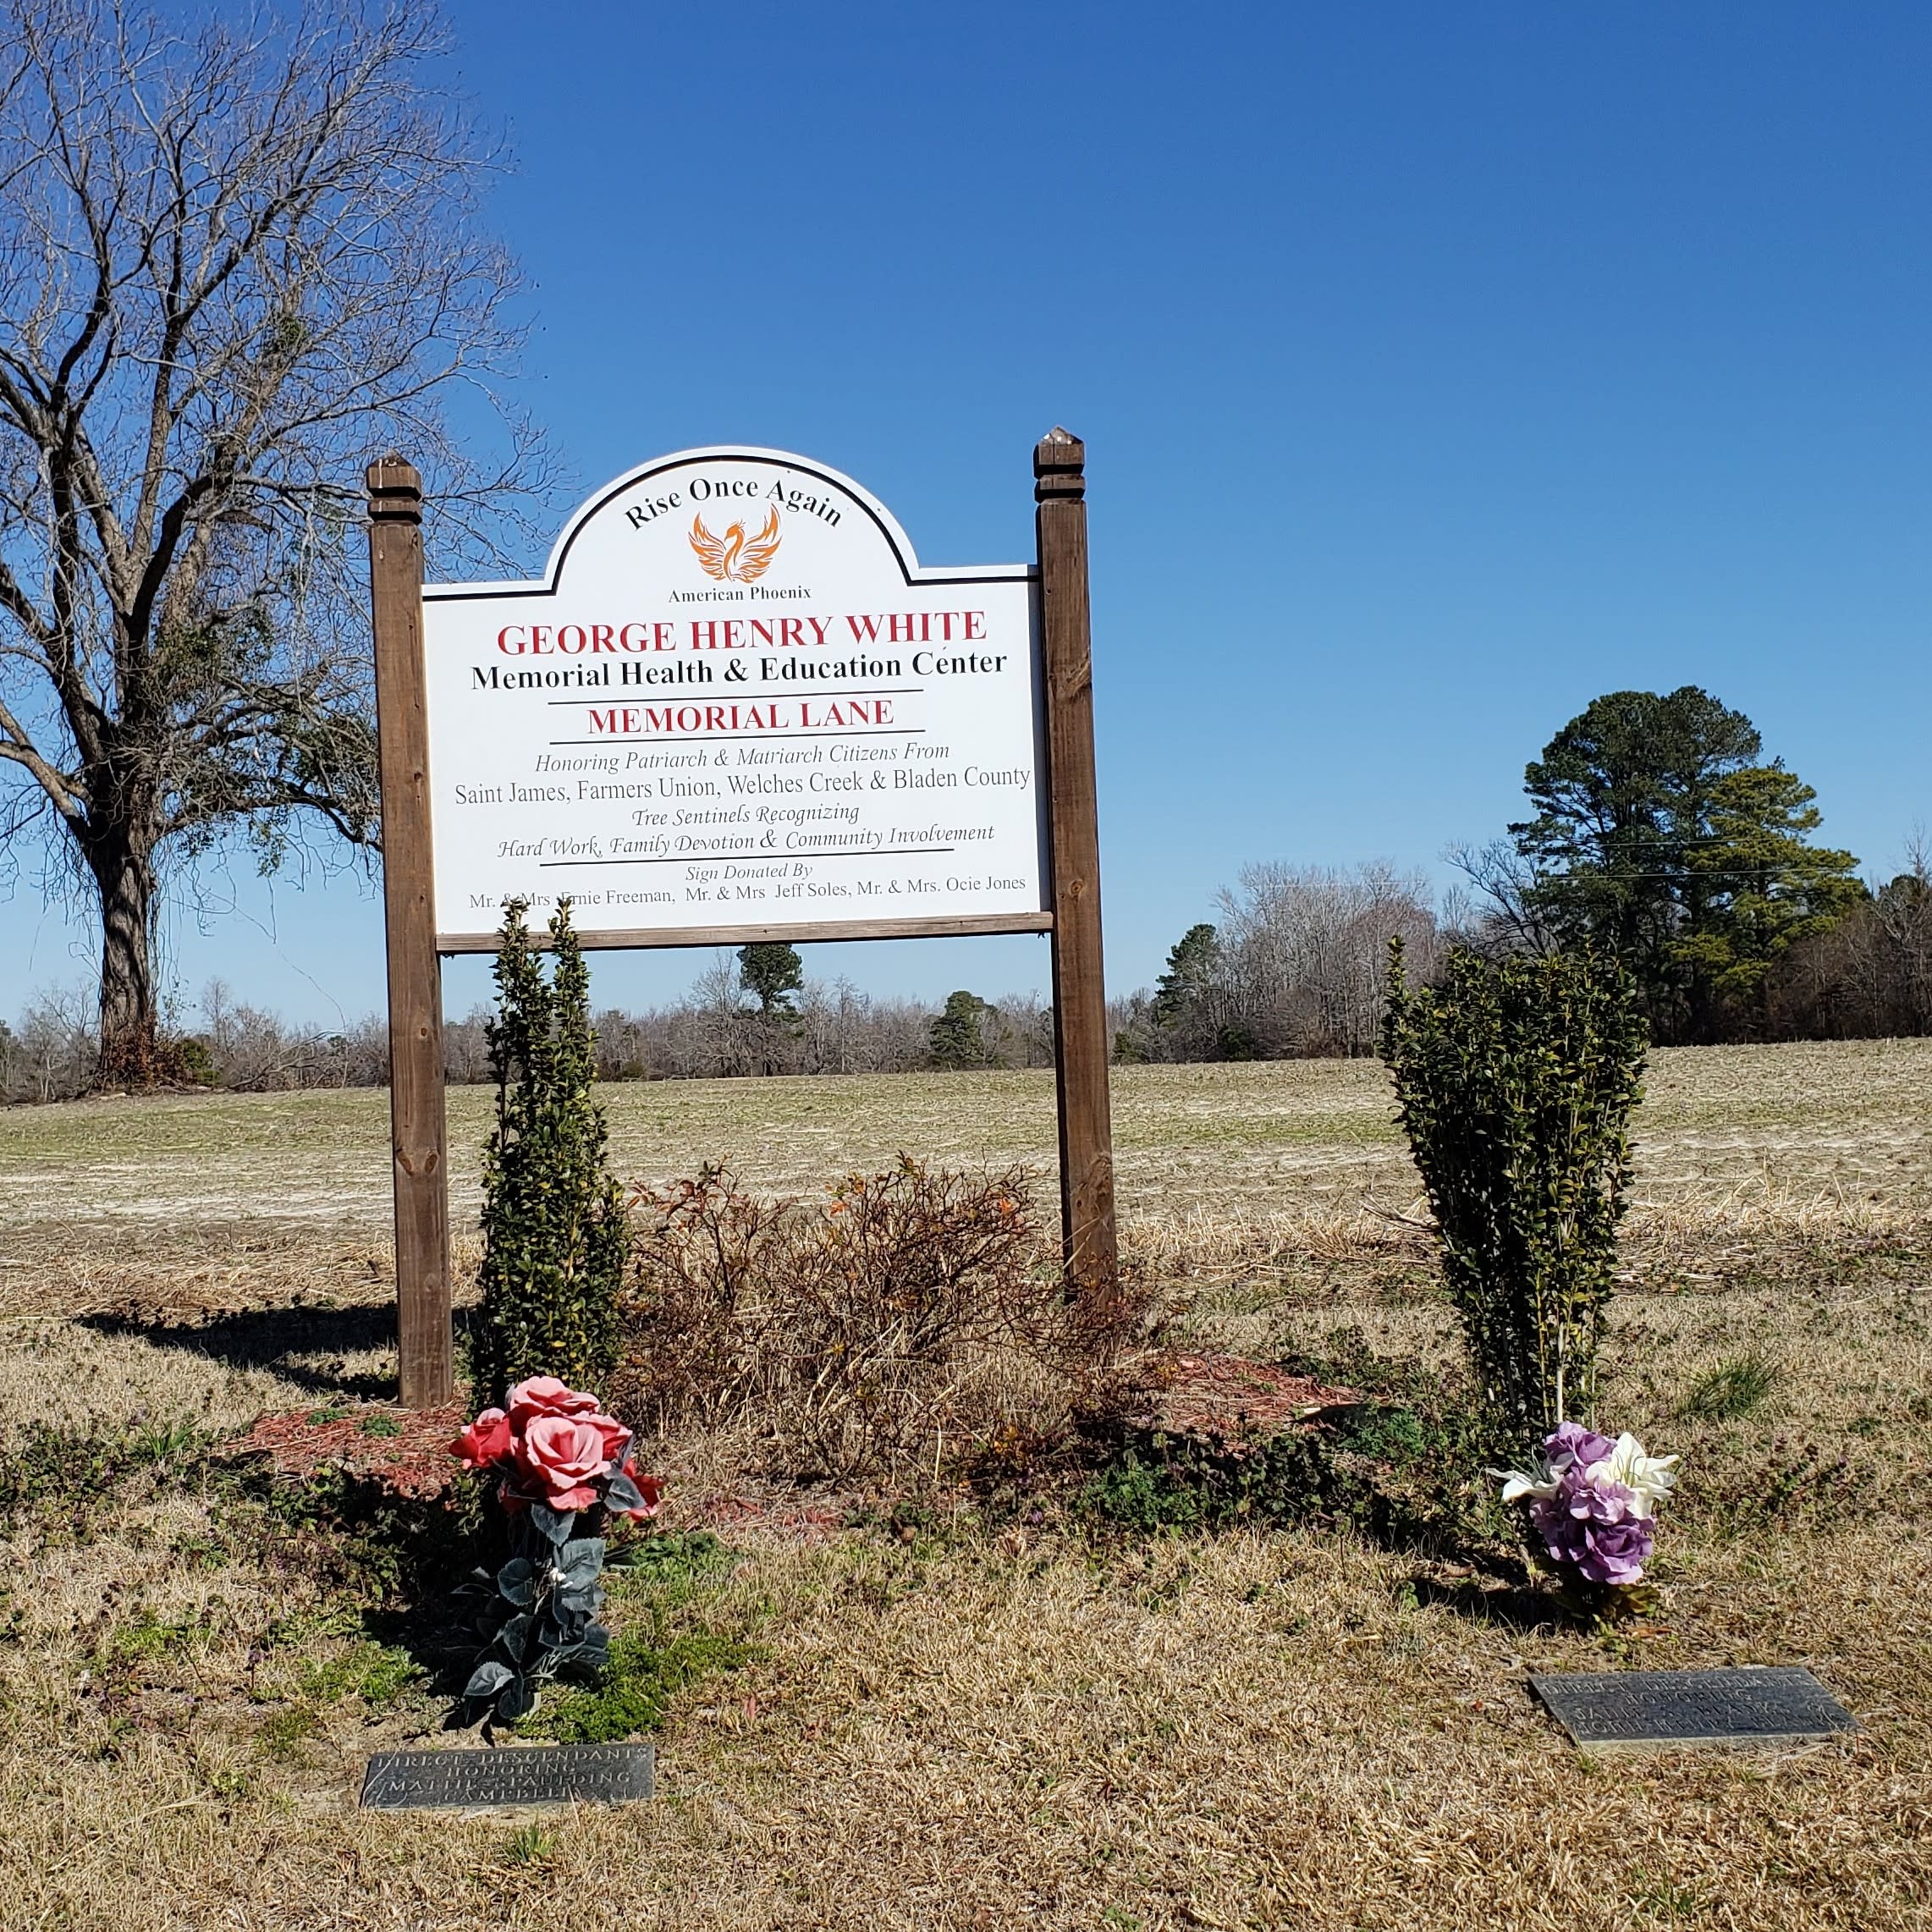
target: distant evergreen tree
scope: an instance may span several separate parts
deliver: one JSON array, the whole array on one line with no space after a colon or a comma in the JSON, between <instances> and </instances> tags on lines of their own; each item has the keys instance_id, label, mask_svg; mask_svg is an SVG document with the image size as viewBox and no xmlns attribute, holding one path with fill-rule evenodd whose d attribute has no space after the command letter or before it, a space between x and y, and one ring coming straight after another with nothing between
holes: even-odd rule
<instances>
[{"instance_id":1,"label":"distant evergreen tree","mask_svg":"<svg viewBox=\"0 0 1932 1932\"><path fill-rule=\"evenodd\" d=\"M740 985L758 999L761 1013L767 1016L793 1016L796 1010L793 997L803 986L803 964L796 949L784 942L762 942L748 944L738 950Z\"/></svg>"},{"instance_id":2,"label":"distant evergreen tree","mask_svg":"<svg viewBox=\"0 0 1932 1932\"><path fill-rule=\"evenodd\" d=\"M548 925L554 965L548 979L531 945L521 900L508 905L495 968L499 1010L487 1028L491 1068L498 1086L496 1125L485 1148L482 1300L470 1330L474 1406L500 1403L510 1384L533 1374L552 1374L579 1388L599 1389L616 1361L616 1300L629 1246L621 1189L606 1166L606 1123L592 1094L594 1065L587 973L564 899Z\"/></svg>"},{"instance_id":3,"label":"distant evergreen tree","mask_svg":"<svg viewBox=\"0 0 1932 1932\"><path fill-rule=\"evenodd\" d=\"M949 994L944 1010L931 1021L928 1033L929 1050L935 1067L954 1070L985 1066L991 1057L984 1023L995 1010L975 994L962 989Z\"/></svg>"},{"instance_id":4,"label":"distant evergreen tree","mask_svg":"<svg viewBox=\"0 0 1932 1932\"><path fill-rule=\"evenodd\" d=\"M1538 815L1509 828L1529 876L1522 896L1527 913L1563 948L1612 950L1637 979L1654 1038L1702 1040L1717 1037L1726 1019L1758 1002L1771 968L1794 942L1825 929L1865 895L1852 854L1808 843L1820 821L1813 791L1776 760L1761 764L1762 740L1749 719L1693 685L1664 695L1632 691L1606 693L1564 727L1526 770L1525 786Z\"/></svg>"},{"instance_id":5,"label":"distant evergreen tree","mask_svg":"<svg viewBox=\"0 0 1932 1932\"><path fill-rule=\"evenodd\" d=\"M799 1016L793 997L803 986L803 965L796 949L780 941L749 944L738 950L740 985L756 997L760 1004L751 1025L752 1047L762 1071L768 1076L784 1071L790 1057L790 1043L799 1029Z\"/></svg>"},{"instance_id":6,"label":"distant evergreen tree","mask_svg":"<svg viewBox=\"0 0 1932 1932\"><path fill-rule=\"evenodd\" d=\"M1170 952L1166 972L1158 977L1151 1014L1156 1024L1172 1028L1203 1000L1213 986L1221 962L1221 949L1215 926L1203 922L1192 925Z\"/></svg>"}]
</instances>

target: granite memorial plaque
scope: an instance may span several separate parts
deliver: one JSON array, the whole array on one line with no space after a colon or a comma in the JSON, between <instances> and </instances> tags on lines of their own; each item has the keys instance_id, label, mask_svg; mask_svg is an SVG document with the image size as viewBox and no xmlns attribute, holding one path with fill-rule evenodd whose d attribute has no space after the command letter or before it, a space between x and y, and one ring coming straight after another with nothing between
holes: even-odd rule
<instances>
[{"instance_id":1,"label":"granite memorial plaque","mask_svg":"<svg viewBox=\"0 0 1932 1932\"><path fill-rule=\"evenodd\" d=\"M360 1801L362 1808L476 1809L587 1803L616 1804L649 1797L653 1787L654 1752L650 1745L574 1745L556 1747L377 1753L368 1763Z\"/></svg>"},{"instance_id":2,"label":"granite memorial plaque","mask_svg":"<svg viewBox=\"0 0 1932 1932\"><path fill-rule=\"evenodd\" d=\"M1580 1674L1530 1677L1529 1683L1544 1704L1579 1745L1593 1751L1789 1744L1824 1739L1857 1728L1852 1716L1809 1671L1800 1668L1748 1668Z\"/></svg>"}]
</instances>

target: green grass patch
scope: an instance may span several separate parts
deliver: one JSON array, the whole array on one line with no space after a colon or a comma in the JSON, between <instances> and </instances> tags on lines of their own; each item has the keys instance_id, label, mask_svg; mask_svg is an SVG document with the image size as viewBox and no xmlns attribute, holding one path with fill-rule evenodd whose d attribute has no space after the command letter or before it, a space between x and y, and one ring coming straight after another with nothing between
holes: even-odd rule
<instances>
[{"instance_id":1,"label":"green grass patch","mask_svg":"<svg viewBox=\"0 0 1932 1932\"><path fill-rule=\"evenodd\" d=\"M614 1637L604 1679L599 1685L549 1693L534 1713L516 1726L520 1734L564 1742L614 1742L660 1727L675 1696L714 1673L735 1670L755 1658L755 1648L718 1632L685 1632L658 1643L642 1633L626 1632Z\"/></svg>"},{"instance_id":2,"label":"green grass patch","mask_svg":"<svg viewBox=\"0 0 1932 1932\"><path fill-rule=\"evenodd\" d=\"M392 1646L365 1641L338 1658L305 1662L297 1678L302 1697L322 1703L334 1704L353 1697L377 1709L392 1704L423 1680L425 1673L405 1650Z\"/></svg>"},{"instance_id":3,"label":"green grass patch","mask_svg":"<svg viewBox=\"0 0 1932 1932\"><path fill-rule=\"evenodd\" d=\"M709 1532L646 1536L614 1551L605 1579L613 1590L611 1621L615 1624L606 1672L597 1685L548 1689L536 1710L517 1726L520 1734L565 1742L614 1742L660 1727L674 1698L713 1674L736 1670L761 1654L742 1632L718 1629L709 1620L717 1594L735 1560L731 1552Z\"/></svg>"},{"instance_id":4,"label":"green grass patch","mask_svg":"<svg viewBox=\"0 0 1932 1932\"><path fill-rule=\"evenodd\" d=\"M1493 1484L1482 1472L1494 1456L1478 1407L1465 1384L1415 1365L1374 1357L1353 1336L1343 1335L1336 1359L1296 1357L1282 1364L1290 1372L1364 1390L1362 1406L1331 1422L1261 1437L1235 1438L1148 1430L1131 1431L1080 1493L1076 1506L1091 1521L1141 1535L1213 1530L1243 1522L1351 1527L1390 1548L1447 1554L1493 1541L1505 1532Z\"/></svg>"},{"instance_id":5,"label":"green grass patch","mask_svg":"<svg viewBox=\"0 0 1932 1932\"><path fill-rule=\"evenodd\" d=\"M1680 1404L1680 1413L1686 1417L1710 1421L1739 1420L1760 1411L1783 1379L1780 1368L1756 1354L1748 1353L1731 1358L1698 1378Z\"/></svg>"}]
</instances>

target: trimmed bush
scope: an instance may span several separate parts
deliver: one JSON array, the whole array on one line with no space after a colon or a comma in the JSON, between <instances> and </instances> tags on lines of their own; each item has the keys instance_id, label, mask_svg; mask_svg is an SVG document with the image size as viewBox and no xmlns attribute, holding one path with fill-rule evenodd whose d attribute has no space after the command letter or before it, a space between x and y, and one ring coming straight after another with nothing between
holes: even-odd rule
<instances>
[{"instance_id":1,"label":"trimmed bush","mask_svg":"<svg viewBox=\"0 0 1932 1932\"><path fill-rule=\"evenodd\" d=\"M470 1328L473 1406L501 1404L510 1385L533 1375L551 1375L575 1387L602 1385L616 1356L616 1302L630 1242L621 1190L605 1164L606 1126L592 1093L594 1065L587 974L564 899L548 925L554 965L548 979L531 945L522 901L509 903L495 968L499 1010L487 1029L491 1068L498 1087L496 1125L485 1148L482 1302Z\"/></svg>"},{"instance_id":2,"label":"trimmed bush","mask_svg":"<svg viewBox=\"0 0 1932 1932\"><path fill-rule=\"evenodd\" d=\"M1532 1445L1590 1401L1593 1362L1616 1273L1616 1236L1631 1166L1627 1119L1639 1093L1646 1034L1632 981L1616 962L1584 955L1488 960L1462 949L1449 953L1435 985L1412 988L1405 980L1400 943L1394 944L1382 1053L1394 1076L1401 1115L1439 1226L1447 1282L1501 1447Z\"/></svg>"}]
</instances>

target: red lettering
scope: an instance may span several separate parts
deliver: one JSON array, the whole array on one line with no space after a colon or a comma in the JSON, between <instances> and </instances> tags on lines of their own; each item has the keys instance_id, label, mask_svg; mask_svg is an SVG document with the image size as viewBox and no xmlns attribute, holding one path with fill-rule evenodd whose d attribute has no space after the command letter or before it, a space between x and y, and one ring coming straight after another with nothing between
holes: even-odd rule
<instances>
[{"instance_id":1,"label":"red lettering","mask_svg":"<svg viewBox=\"0 0 1932 1932\"><path fill-rule=\"evenodd\" d=\"M509 625L500 630L497 642L498 649L507 654L522 654L526 647L522 626Z\"/></svg>"},{"instance_id":2,"label":"red lettering","mask_svg":"<svg viewBox=\"0 0 1932 1932\"><path fill-rule=\"evenodd\" d=\"M968 641L983 640L986 637L985 614L983 611L970 611L961 614L965 623L964 637Z\"/></svg>"}]
</instances>

